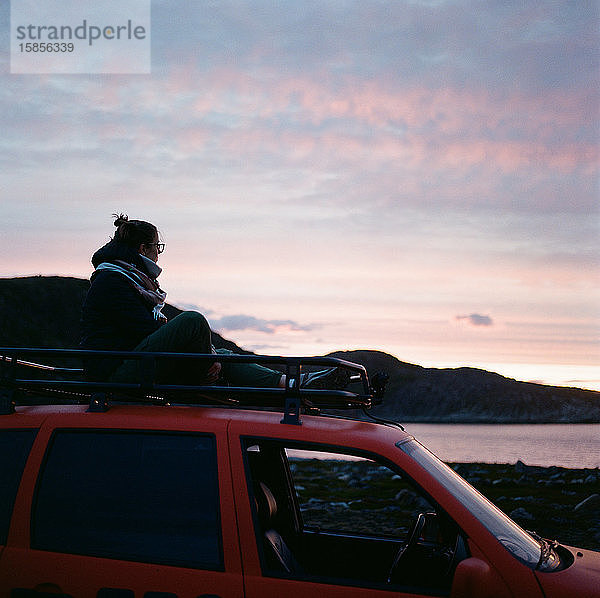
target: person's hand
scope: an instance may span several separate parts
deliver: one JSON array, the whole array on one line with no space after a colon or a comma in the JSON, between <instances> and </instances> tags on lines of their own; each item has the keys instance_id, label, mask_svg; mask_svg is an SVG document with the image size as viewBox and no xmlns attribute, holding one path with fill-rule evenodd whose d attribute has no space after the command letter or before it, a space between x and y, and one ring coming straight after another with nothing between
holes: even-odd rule
<instances>
[{"instance_id":1,"label":"person's hand","mask_svg":"<svg viewBox=\"0 0 600 598\"><path fill-rule=\"evenodd\" d=\"M211 365L208 371L206 376L208 383L213 383L217 381L219 377L222 367L221 363L216 362Z\"/></svg>"}]
</instances>

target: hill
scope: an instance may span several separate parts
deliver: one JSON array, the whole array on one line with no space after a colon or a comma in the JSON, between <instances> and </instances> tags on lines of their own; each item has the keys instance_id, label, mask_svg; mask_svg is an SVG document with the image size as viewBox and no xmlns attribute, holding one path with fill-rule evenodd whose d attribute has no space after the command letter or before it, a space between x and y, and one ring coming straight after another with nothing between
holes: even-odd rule
<instances>
[{"instance_id":1,"label":"hill","mask_svg":"<svg viewBox=\"0 0 600 598\"><path fill-rule=\"evenodd\" d=\"M563 423L600 422L600 392L571 388L556 387L516 381L488 371L472 368L440 369L423 367L403 362L388 354L378 351L346 351L329 354L363 364L371 375L378 371L386 371L390 376L384 405L372 409L375 415L405 422L460 422L533 423L550 422ZM77 348L79 339L81 306L89 285L87 280L77 278L36 276L0 279L0 346L11 347ZM216 347L229 349L241 353L248 353L233 342L214 333L213 341ZM169 319L181 312L175 306L167 305L163 311Z\"/></svg>"},{"instance_id":2,"label":"hill","mask_svg":"<svg viewBox=\"0 0 600 598\"><path fill-rule=\"evenodd\" d=\"M519 381L488 371L466 367L446 369L427 368L402 362L387 354L376 351L346 351L331 353L331 357L338 357L364 365L370 376L379 371L385 371L390 375L384 404L371 410L374 415L406 422L481 423L600 423L600 392L576 388L558 387Z\"/></svg>"},{"instance_id":3,"label":"hill","mask_svg":"<svg viewBox=\"0 0 600 598\"><path fill-rule=\"evenodd\" d=\"M9 347L77 348L79 341L81 308L89 286L89 281L85 279L66 277L51 277L36 276L32 277L9 278L0 279L0 346ZM232 342L213 332L213 343L218 348L225 348L238 352L247 353ZM169 320L182 311L168 303L163 310Z\"/></svg>"}]
</instances>

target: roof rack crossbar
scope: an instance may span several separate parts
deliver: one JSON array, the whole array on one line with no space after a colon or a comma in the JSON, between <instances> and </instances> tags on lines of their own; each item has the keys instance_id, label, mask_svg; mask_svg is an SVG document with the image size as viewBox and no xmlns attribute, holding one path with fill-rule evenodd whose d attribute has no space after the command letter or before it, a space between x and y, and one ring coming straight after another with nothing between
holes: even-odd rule
<instances>
[{"instance_id":1,"label":"roof rack crossbar","mask_svg":"<svg viewBox=\"0 0 600 598\"><path fill-rule=\"evenodd\" d=\"M145 355L141 360L139 371L140 388L151 390L154 386L156 367L156 359L150 355Z\"/></svg>"},{"instance_id":2,"label":"roof rack crossbar","mask_svg":"<svg viewBox=\"0 0 600 598\"><path fill-rule=\"evenodd\" d=\"M243 387L200 385L148 384L132 383L96 382L61 380L15 379L14 383L18 388L39 389L61 389L78 390L91 392L110 391L139 391L144 393L169 391L173 393L194 391L204 393L231 395L261 395L285 398L289 396L298 396L302 399L308 397L319 400L329 398L356 400L367 403L372 396L368 394L360 394L345 390L327 389L300 389L294 393L282 388L260 387Z\"/></svg>"},{"instance_id":3,"label":"roof rack crossbar","mask_svg":"<svg viewBox=\"0 0 600 598\"><path fill-rule=\"evenodd\" d=\"M84 374L84 368L69 368L58 366L54 366L18 359L0 354L0 360L9 363L14 363L16 365L25 366L36 369L54 372Z\"/></svg>"},{"instance_id":4,"label":"roof rack crossbar","mask_svg":"<svg viewBox=\"0 0 600 598\"><path fill-rule=\"evenodd\" d=\"M107 405L108 401L135 400L147 401L150 396L160 399L165 397L178 403L191 404L204 404L210 402L273 407L284 411L284 423L300 423L300 408L369 408L373 402L374 390L370 385L365 368L361 365L333 357L289 357L229 354L209 354L158 352L100 351L73 349L28 348L0 348L0 384L5 398L8 390L22 389L39 395L48 392L90 396L90 410L96 410ZM156 381L156 368L158 360L174 360L190 359L207 362L258 363L262 365L277 365L286 375L286 379L291 382L284 388L235 387L205 384L195 385L164 384ZM28 361L35 356L50 359L123 359L140 361L139 376L133 382L90 381L83 376L84 369L43 364ZM352 380L362 382L362 392L332 389L300 389L300 380L303 368L318 367L339 367L349 370ZM51 379L41 379L17 376L17 368L46 370ZM190 393L197 395L197 399L190 397Z\"/></svg>"},{"instance_id":5,"label":"roof rack crossbar","mask_svg":"<svg viewBox=\"0 0 600 598\"><path fill-rule=\"evenodd\" d=\"M233 361L243 363L251 363L256 362L278 364L296 363L304 365L342 365L357 371L365 369L362 365L339 358L331 357L278 356L247 354L223 353L225 354L181 352L151 352L116 350L66 349L33 348L29 347L0 347L0 358L22 355L39 355L59 357L88 357L92 358L117 357L132 359L140 359L145 356L177 358L200 358L215 361Z\"/></svg>"}]
</instances>

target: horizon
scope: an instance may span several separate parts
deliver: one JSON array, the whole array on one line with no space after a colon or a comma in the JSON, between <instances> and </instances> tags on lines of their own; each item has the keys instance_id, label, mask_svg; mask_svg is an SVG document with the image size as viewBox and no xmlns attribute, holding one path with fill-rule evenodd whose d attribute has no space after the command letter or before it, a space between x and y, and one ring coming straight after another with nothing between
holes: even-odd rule
<instances>
[{"instance_id":1,"label":"horizon","mask_svg":"<svg viewBox=\"0 0 600 598\"><path fill-rule=\"evenodd\" d=\"M309 350L284 354L272 351L261 352L259 347L244 346L239 340L222 330L218 330L211 324L211 329L219 334L226 340L234 343L242 349L273 356L291 357L314 356L325 356L331 353L341 351L354 352L382 352L408 365L414 365L426 368L443 369L472 368L499 374L505 377L519 381L545 385L596 391L600 392L600 382L584 377L579 379L568 376L588 374L595 372L576 366L548 366L532 364L510 364L443 362L430 362L426 361L418 363L410 361L390 351L375 347L348 347L340 349L332 344L328 350L319 352ZM51 274L47 275L27 275L11 277L0 277L0 280L9 280L13 278L50 277L56 276L66 278L72 277L69 275ZM196 308L191 304L177 304L167 301L167 303L180 310ZM541 376L545 371L547 377L535 378L527 377L532 371ZM80 280L88 280L84 277L73 277Z\"/></svg>"},{"instance_id":2,"label":"horizon","mask_svg":"<svg viewBox=\"0 0 600 598\"><path fill-rule=\"evenodd\" d=\"M0 5L0 131L2 201L0 277L57 275L90 278L90 256L113 235L113 212L155 223L165 244L160 282L169 303L204 312L215 330L246 349L267 354L319 354L367 347L425 367L478 367L520 380L600 390L600 5L594 1L480 3L475 0L325 1L280 5L267 2L171 3L160 0L135 0L137 6L151 5L149 74L12 74L9 3ZM130 1L102 3L104 14Z\"/></svg>"}]
</instances>

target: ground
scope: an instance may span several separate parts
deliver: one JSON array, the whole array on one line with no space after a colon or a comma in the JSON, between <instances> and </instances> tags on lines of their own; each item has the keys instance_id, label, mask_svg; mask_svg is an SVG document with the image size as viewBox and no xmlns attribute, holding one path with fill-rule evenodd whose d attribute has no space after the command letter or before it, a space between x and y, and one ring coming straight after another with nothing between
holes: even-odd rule
<instances>
[{"instance_id":1,"label":"ground","mask_svg":"<svg viewBox=\"0 0 600 598\"><path fill-rule=\"evenodd\" d=\"M520 462L511 465L493 464L449 464L497 506L525 529L537 532L540 536L572 546L600 551L600 469L569 469L554 467L547 468L527 466ZM400 521L419 511L419 505L406 504L406 490L398 491L397 482L388 476L380 476L371 471L358 478L356 467L343 462L310 460L294 462L292 466L305 519L324 529L333 525L339 529L340 521L343 528L367 533L381 527L382 519L390 524L389 532L393 535L404 533L406 528Z\"/></svg>"}]
</instances>

